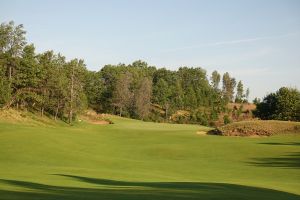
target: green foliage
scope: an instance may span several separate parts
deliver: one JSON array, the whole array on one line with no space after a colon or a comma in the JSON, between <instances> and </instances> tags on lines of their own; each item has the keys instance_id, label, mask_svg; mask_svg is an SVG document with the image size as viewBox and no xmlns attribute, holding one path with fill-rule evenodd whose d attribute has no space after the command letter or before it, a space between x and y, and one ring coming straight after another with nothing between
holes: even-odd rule
<instances>
[{"instance_id":1,"label":"green foliage","mask_svg":"<svg viewBox=\"0 0 300 200\"><path fill-rule=\"evenodd\" d=\"M39 71L38 66L38 62L36 58L35 52L35 48L32 44L24 47L22 57L19 64L16 68L16 73L14 79L14 87L19 89L20 88L30 87L31 88L37 87L38 81L38 75Z\"/></svg>"},{"instance_id":2,"label":"green foliage","mask_svg":"<svg viewBox=\"0 0 300 200\"><path fill-rule=\"evenodd\" d=\"M191 110L195 109L197 106L197 99L196 94L192 86L189 86L187 90L184 97L184 105L186 109Z\"/></svg>"},{"instance_id":3,"label":"green foliage","mask_svg":"<svg viewBox=\"0 0 300 200\"><path fill-rule=\"evenodd\" d=\"M242 103L243 101L244 96L245 98L244 91L244 90L242 82L243 81L239 81L237 85L237 91L235 101L237 103Z\"/></svg>"},{"instance_id":4,"label":"green foliage","mask_svg":"<svg viewBox=\"0 0 300 200\"><path fill-rule=\"evenodd\" d=\"M66 64L65 58L59 54L57 55L52 51L47 51L37 56L33 44L25 46L25 32L22 25L15 26L13 22L6 24L1 24L0 29L0 63L1 67L0 76L0 107L11 107L24 108L34 110L40 110L42 117L45 112L54 116L55 119L59 117L63 119L68 115L70 123L78 111L79 113L84 107L85 109L87 102L84 89L84 80L83 76L87 73L83 61L75 59Z\"/></svg>"},{"instance_id":5,"label":"green foliage","mask_svg":"<svg viewBox=\"0 0 300 200\"><path fill-rule=\"evenodd\" d=\"M16 91L16 87L15 89L13 83L15 80L16 69L18 66L20 61L20 57L22 56L23 47L24 47L26 43L25 38L25 33L26 33L23 29L23 24L15 26L14 22L10 21L9 23L2 23L0 26L0 68L1 66L0 73L0 106L5 106L11 102L12 93Z\"/></svg>"},{"instance_id":6,"label":"green foliage","mask_svg":"<svg viewBox=\"0 0 300 200\"><path fill-rule=\"evenodd\" d=\"M253 101L253 104L257 105L261 103L261 102L260 98L255 97Z\"/></svg>"},{"instance_id":7,"label":"green foliage","mask_svg":"<svg viewBox=\"0 0 300 200\"><path fill-rule=\"evenodd\" d=\"M248 87L245 94L245 98L244 102L247 102L245 103L249 102L250 89Z\"/></svg>"},{"instance_id":8,"label":"green foliage","mask_svg":"<svg viewBox=\"0 0 300 200\"><path fill-rule=\"evenodd\" d=\"M155 85L155 88L154 86L153 91L154 103L156 103L160 104L164 106L169 102L171 94L171 91L167 82L162 78L160 78Z\"/></svg>"},{"instance_id":9,"label":"green foliage","mask_svg":"<svg viewBox=\"0 0 300 200\"><path fill-rule=\"evenodd\" d=\"M101 98L99 94L101 94L103 90L103 85L100 72L88 71L87 71L85 75L84 86L84 91L85 91L89 107L97 111L100 111L101 109Z\"/></svg>"},{"instance_id":10,"label":"green foliage","mask_svg":"<svg viewBox=\"0 0 300 200\"><path fill-rule=\"evenodd\" d=\"M276 93L272 93L268 95L264 98L262 102L258 102L257 104L257 108L254 113L255 115L256 116L262 119L268 119L287 120L300 121L300 92L296 89L284 87L281 87Z\"/></svg>"},{"instance_id":11,"label":"green foliage","mask_svg":"<svg viewBox=\"0 0 300 200\"><path fill-rule=\"evenodd\" d=\"M235 85L236 87L236 82L235 78L230 77L229 73L227 71L223 76L222 80L223 82L223 90L222 90L224 98L226 102L233 102L234 93Z\"/></svg>"},{"instance_id":12,"label":"green foliage","mask_svg":"<svg viewBox=\"0 0 300 200\"><path fill-rule=\"evenodd\" d=\"M243 111L243 104L241 104L237 111L237 117L238 119L241 115Z\"/></svg>"},{"instance_id":13,"label":"green foliage","mask_svg":"<svg viewBox=\"0 0 300 200\"><path fill-rule=\"evenodd\" d=\"M215 70L214 72L213 70L211 77L211 81L212 87L216 90L220 89L219 88L219 84L221 79L221 75Z\"/></svg>"},{"instance_id":14,"label":"green foliage","mask_svg":"<svg viewBox=\"0 0 300 200\"><path fill-rule=\"evenodd\" d=\"M135 113L138 117L139 118L143 120L148 119L148 118L150 111L151 102L152 88L152 81L148 78L146 77L142 79L137 90L136 90L134 95L135 99L134 103L135 109Z\"/></svg>"},{"instance_id":15,"label":"green foliage","mask_svg":"<svg viewBox=\"0 0 300 200\"><path fill-rule=\"evenodd\" d=\"M60 54L56 54L52 51L47 51L36 55L34 44L26 45L25 32L22 25L15 26L12 21L7 24L1 24L0 31L1 36L0 43L0 107L15 107L39 111L43 117L44 113L52 115L55 119L60 118L72 122L80 111L88 106L99 112L117 114L133 118L169 122L171 116L179 110L184 110L192 113L200 107L207 108L205 114L178 120L185 123L194 123L207 124L218 119L217 115L225 110L227 102L232 99L236 80L227 73L223 75L223 93L219 88L221 76L217 71L213 71L210 84L205 70L199 67L181 67L175 71L164 68L158 69L154 66L149 66L146 62L139 60L131 64L105 65L99 72L87 71L83 60L75 59L68 61ZM158 112L153 109L154 103L163 110Z\"/></svg>"},{"instance_id":16,"label":"green foliage","mask_svg":"<svg viewBox=\"0 0 300 200\"><path fill-rule=\"evenodd\" d=\"M113 105L120 109L119 110L120 116L122 116L123 112L125 112L129 109L132 104L133 96L133 94L131 90L132 77L131 73L127 72L125 73L120 75L117 80L115 89L113 93Z\"/></svg>"},{"instance_id":17,"label":"green foliage","mask_svg":"<svg viewBox=\"0 0 300 200\"><path fill-rule=\"evenodd\" d=\"M225 125L231 123L231 121L228 115L224 115L223 120L223 121Z\"/></svg>"},{"instance_id":18,"label":"green foliage","mask_svg":"<svg viewBox=\"0 0 300 200\"><path fill-rule=\"evenodd\" d=\"M2 78L0 80L0 108L5 106L10 99L11 97L11 90L8 79Z\"/></svg>"},{"instance_id":19,"label":"green foliage","mask_svg":"<svg viewBox=\"0 0 300 200\"><path fill-rule=\"evenodd\" d=\"M200 125L208 126L209 125L209 121L208 117L205 113L197 112L196 115L196 121L199 122Z\"/></svg>"}]
</instances>

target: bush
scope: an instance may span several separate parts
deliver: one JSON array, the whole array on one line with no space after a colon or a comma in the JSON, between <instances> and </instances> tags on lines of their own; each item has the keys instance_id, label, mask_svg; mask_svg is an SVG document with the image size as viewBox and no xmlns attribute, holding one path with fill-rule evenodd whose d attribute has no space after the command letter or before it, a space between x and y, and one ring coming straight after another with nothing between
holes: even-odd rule
<instances>
[{"instance_id":1,"label":"bush","mask_svg":"<svg viewBox=\"0 0 300 200\"><path fill-rule=\"evenodd\" d=\"M226 115L223 117L224 123L224 124L228 124L232 122L231 121L228 115Z\"/></svg>"}]
</instances>

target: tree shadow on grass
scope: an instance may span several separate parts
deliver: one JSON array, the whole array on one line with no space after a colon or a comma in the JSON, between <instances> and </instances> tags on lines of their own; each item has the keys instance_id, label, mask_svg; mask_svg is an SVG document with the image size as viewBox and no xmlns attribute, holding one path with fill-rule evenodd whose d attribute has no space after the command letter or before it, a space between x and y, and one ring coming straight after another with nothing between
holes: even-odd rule
<instances>
[{"instance_id":1,"label":"tree shadow on grass","mask_svg":"<svg viewBox=\"0 0 300 200\"><path fill-rule=\"evenodd\" d=\"M259 143L257 144L272 145L280 145L295 146L300 146L300 142L284 142L286 143L278 142L265 142L263 143Z\"/></svg>"},{"instance_id":2,"label":"tree shadow on grass","mask_svg":"<svg viewBox=\"0 0 300 200\"><path fill-rule=\"evenodd\" d=\"M262 167L272 167L285 168L289 168L300 169L300 152L292 152L294 153L289 153L278 157L260 158L254 158L249 162L247 163L249 164ZM300 148L300 142L266 142L262 143L257 143L260 144L266 145L281 146L299 146Z\"/></svg>"},{"instance_id":3,"label":"tree shadow on grass","mask_svg":"<svg viewBox=\"0 0 300 200\"><path fill-rule=\"evenodd\" d=\"M247 163L252 165L264 167L272 167L285 168L289 168L300 169L300 153L291 153L289 154L274 158L256 158L252 159L252 161Z\"/></svg>"},{"instance_id":4,"label":"tree shadow on grass","mask_svg":"<svg viewBox=\"0 0 300 200\"><path fill-rule=\"evenodd\" d=\"M94 200L98 199L105 200L127 200L148 200L153 199L157 200L202 199L271 199L300 200L300 196L293 194L275 190L231 184L221 183L208 183L186 182L130 182L101 179L62 174L61 176L73 179L77 181L93 184L95 188L68 187L56 186L17 180L8 180L0 179L1 182L7 185L20 188L18 191L0 190L0 200L14 200L18 199L27 200L35 200L39 199L48 200Z\"/></svg>"}]
</instances>

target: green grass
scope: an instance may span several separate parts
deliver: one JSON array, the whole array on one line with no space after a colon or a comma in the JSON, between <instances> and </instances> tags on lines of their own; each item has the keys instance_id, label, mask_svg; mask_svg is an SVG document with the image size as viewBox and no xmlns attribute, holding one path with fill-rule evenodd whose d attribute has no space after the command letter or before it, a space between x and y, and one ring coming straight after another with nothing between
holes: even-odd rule
<instances>
[{"instance_id":1,"label":"green grass","mask_svg":"<svg viewBox=\"0 0 300 200\"><path fill-rule=\"evenodd\" d=\"M108 125L91 125L83 122L71 127L61 124L57 126L29 126L20 124L0 123L0 199L10 200L15 199L29 200L36 199L58 200L101 199L170 199L174 200L179 199L300 199L300 136L292 135L276 136L260 138L209 136L196 135L196 131L207 131L209 128L193 125L178 125L151 123L113 117L114 124Z\"/></svg>"}]
</instances>

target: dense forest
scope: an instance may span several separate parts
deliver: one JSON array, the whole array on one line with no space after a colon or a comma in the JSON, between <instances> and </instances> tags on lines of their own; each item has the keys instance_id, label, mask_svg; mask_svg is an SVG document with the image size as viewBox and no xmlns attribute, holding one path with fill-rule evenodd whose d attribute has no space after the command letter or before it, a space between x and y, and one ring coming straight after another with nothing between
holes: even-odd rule
<instances>
[{"instance_id":1,"label":"dense forest","mask_svg":"<svg viewBox=\"0 0 300 200\"><path fill-rule=\"evenodd\" d=\"M84 61L80 59L67 60L64 56L51 50L36 54L34 44L27 44L23 25L15 25L12 21L8 23L2 23L0 27L0 108L7 108L13 107L17 109L24 109L53 117L55 120L60 119L72 124L78 114L87 108L91 108L98 112L110 113L133 118L152 121L170 121L180 123L196 123L208 125L219 119L219 114L226 112L228 102L247 102L249 94L249 89L245 90L242 82L235 79L228 73L221 74L216 71L209 75L201 67L181 67L176 71L150 66L145 62L139 60L131 64L105 65L101 70L96 72L87 70Z\"/></svg>"}]
</instances>

